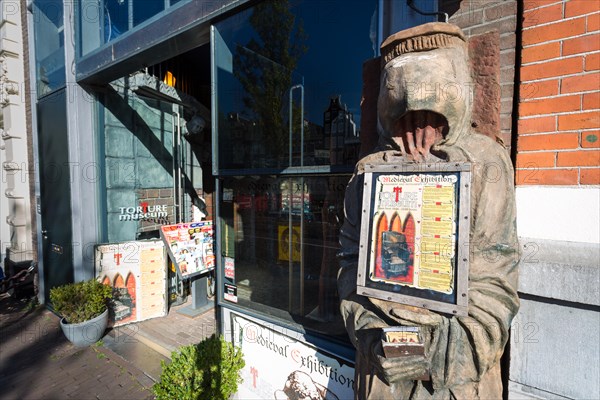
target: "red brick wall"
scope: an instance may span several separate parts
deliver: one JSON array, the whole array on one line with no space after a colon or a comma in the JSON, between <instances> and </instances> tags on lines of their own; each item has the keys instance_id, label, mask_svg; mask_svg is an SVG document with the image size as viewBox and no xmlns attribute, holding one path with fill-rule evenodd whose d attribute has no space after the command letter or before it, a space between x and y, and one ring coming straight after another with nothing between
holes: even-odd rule
<instances>
[{"instance_id":1,"label":"red brick wall","mask_svg":"<svg viewBox=\"0 0 600 400\"><path fill-rule=\"evenodd\" d=\"M516 165L517 169L517 185L600 185L600 17L600 2L593 0L573 0L567 1L545 0L524 0L522 43L522 60Z\"/></svg>"},{"instance_id":2,"label":"red brick wall","mask_svg":"<svg viewBox=\"0 0 600 400\"><path fill-rule=\"evenodd\" d=\"M206 206L206 213L207 215L205 219L208 220L215 220L215 211L216 211L214 207L214 194L212 193L205 192L201 189L196 191L199 196L204 199Z\"/></svg>"},{"instance_id":3,"label":"red brick wall","mask_svg":"<svg viewBox=\"0 0 600 400\"><path fill-rule=\"evenodd\" d=\"M138 205L144 202L149 206L166 205L168 214L167 218L152 218L147 221L141 221L137 233L153 231L159 229L161 225L173 224L175 220L174 213L174 201L172 189L150 188L152 189L138 189L136 192L138 201L136 204ZM214 201L214 194L210 193L206 193L201 189L196 191L198 195L205 200L206 206L206 216L205 220L214 220L215 216ZM186 215L192 215L192 210L186 210ZM192 220L186 220L182 222L189 222ZM187 193L184 198L188 199Z\"/></svg>"},{"instance_id":4,"label":"red brick wall","mask_svg":"<svg viewBox=\"0 0 600 400\"><path fill-rule=\"evenodd\" d=\"M517 20L517 0L440 0L440 10L449 14L449 21L460 27L472 43L476 36L492 32L498 35L498 43L488 42L490 46L499 46L499 69L500 105L492 107L494 113L499 107L499 125L500 131L498 135L503 141L507 147L511 147L511 132L513 120L512 118L515 80L514 75ZM477 120L477 106L474 110L474 117L477 124L483 122ZM491 88L483 88L489 96ZM492 111L492 108L484 105L483 109ZM490 134L483 129L480 133ZM489 61L489 57L483 57ZM497 64L492 67L497 68Z\"/></svg>"},{"instance_id":5,"label":"red brick wall","mask_svg":"<svg viewBox=\"0 0 600 400\"><path fill-rule=\"evenodd\" d=\"M138 228L138 232L147 232L159 229L161 225L166 225L174 223L175 220L174 215L174 204L173 189L163 189L157 188L153 189L138 189L137 192L138 204L145 202L149 206L167 205L168 218L153 218L148 221L141 221L141 222Z\"/></svg>"}]
</instances>

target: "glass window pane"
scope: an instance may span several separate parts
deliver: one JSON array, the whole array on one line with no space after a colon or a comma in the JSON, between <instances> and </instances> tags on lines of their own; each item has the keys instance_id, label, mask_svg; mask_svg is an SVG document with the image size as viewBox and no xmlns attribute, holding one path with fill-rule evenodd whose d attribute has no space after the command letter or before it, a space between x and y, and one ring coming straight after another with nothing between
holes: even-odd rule
<instances>
[{"instance_id":1,"label":"glass window pane","mask_svg":"<svg viewBox=\"0 0 600 400\"><path fill-rule=\"evenodd\" d=\"M373 40L376 30L372 23L377 4L373 1L353 1L351 7L345 1L330 1L317 4L311 1L271 1L262 3L216 25L220 40L216 40L218 140L228 145L219 146L218 169L257 168L322 165L340 165L353 166L357 160L335 157L329 150L331 132L341 132L344 148L357 147L360 123L360 104L362 85L362 63L374 56ZM353 149L345 154L357 154ZM337 123L336 118L344 123Z\"/></svg>"},{"instance_id":2,"label":"glass window pane","mask_svg":"<svg viewBox=\"0 0 600 400\"><path fill-rule=\"evenodd\" d=\"M77 19L78 23L77 28L77 50L78 54L84 55L100 46L101 42L101 22L106 14L98 0L80 0L78 9L77 10Z\"/></svg>"},{"instance_id":3,"label":"glass window pane","mask_svg":"<svg viewBox=\"0 0 600 400\"><path fill-rule=\"evenodd\" d=\"M78 44L77 52L78 56L84 56L106 43L116 39L129 30L131 26L130 15L130 0L80 0L78 3L78 28L77 33L78 37L77 46Z\"/></svg>"},{"instance_id":4,"label":"glass window pane","mask_svg":"<svg viewBox=\"0 0 600 400\"><path fill-rule=\"evenodd\" d=\"M77 54L81 57L86 55L105 44L114 40L156 15L168 12L171 6L182 4L192 0L78 0Z\"/></svg>"},{"instance_id":5,"label":"glass window pane","mask_svg":"<svg viewBox=\"0 0 600 400\"><path fill-rule=\"evenodd\" d=\"M49 93L65 85L66 78L65 72L64 35L63 4L62 0L36 0L33 5L34 21L36 66L37 78L37 92L39 97Z\"/></svg>"},{"instance_id":6,"label":"glass window pane","mask_svg":"<svg viewBox=\"0 0 600 400\"><path fill-rule=\"evenodd\" d=\"M241 177L224 179L221 207L223 220L223 242L220 247L225 256L234 258L234 278L225 278L227 283L237 286L238 304L281 318L290 319L310 330L347 340L339 310L339 300L337 294L337 266L338 236L340 225L343 220L343 199L349 176L326 176L292 177L277 176Z\"/></svg>"},{"instance_id":7,"label":"glass window pane","mask_svg":"<svg viewBox=\"0 0 600 400\"><path fill-rule=\"evenodd\" d=\"M223 177L220 196L221 252L227 259L220 265L228 265L223 274L228 294L222 301L236 300L232 293L237 293L237 305L300 325L306 330L324 334L331 338L348 341L339 311L339 299L337 293L337 254L339 229L343 220L343 199L349 176L314 174L288 176L270 175L263 168L282 169L291 166L340 166L353 167L358 160L362 64L375 55L372 39L376 37L376 1L353 1L350 8L347 1L312 2L279 0L261 3L215 25L214 34L216 85L215 99L218 158L215 168L222 173L232 169L246 171L238 177Z\"/></svg>"},{"instance_id":8,"label":"glass window pane","mask_svg":"<svg viewBox=\"0 0 600 400\"><path fill-rule=\"evenodd\" d=\"M128 1L122 0L104 0L104 19L103 30L104 34L103 36L104 42L108 42L117 38L129 30L129 21L130 17L129 12Z\"/></svg>"},{"instance_id":9,"label":"glass window pane","mask_svg":"<svg viewBox=\"0 0 600 400\"><path fill-rule=\"evenodd\" d=\"M133 0L133 25L136 26L145 21L164 10L165 2L164 0Z\"/></svg>"}]
</instances>

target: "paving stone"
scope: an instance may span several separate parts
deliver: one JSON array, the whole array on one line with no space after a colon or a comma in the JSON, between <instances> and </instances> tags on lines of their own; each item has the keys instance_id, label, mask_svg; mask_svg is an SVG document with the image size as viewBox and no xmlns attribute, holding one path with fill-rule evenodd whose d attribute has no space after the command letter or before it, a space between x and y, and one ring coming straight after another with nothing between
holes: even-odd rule
<instances>
[{"instance_id":1,"label":"paving stone","mask_svg":"<svg viewBox=\"0 0 600 400\"><path fill-rule=\"evenodd\" d=\"M214 309L194 318L177 313L178 308L189 306L189 303L171 309L167 316L116 328L104 339L119 343L116 347L92 347L81 349L74 347L63 336L58 323L58 317L42 307L28 312L25 308L26 304L19 303L9 298L0 297L0 383L2 398L86 399L153 399L151 388L154 382L149 376L157 379L159 375L161 357L152 358L152 366L148 365L147 357L143 358L144 363L138 364L128 358L131 354L124 355L119 351L128 345L147 346L148 352L160 346L167 355L184 345L195 344L216 332ZM147 371L154 371L151 375Z\"/></svg>"},{"instance_id":2,"label":"paving stone","mask_svg":"<svg viewBox=\"0 0 600 400\"><path fill-rule=\"evenodd\" d=\"M120 357L106 348L101 353L92 347L80 349L73 346L63 337L58 324L60 319L42 307L27 311L27 303L16 301L8 296L0 296L0 398L13 399L21 398L30 399L94 399L98 398L115 399L148 399L153 398L149 382L140 383L136 376L144 376L143 372L125 361L115 362Z\"/></svg>"}]
</instances>

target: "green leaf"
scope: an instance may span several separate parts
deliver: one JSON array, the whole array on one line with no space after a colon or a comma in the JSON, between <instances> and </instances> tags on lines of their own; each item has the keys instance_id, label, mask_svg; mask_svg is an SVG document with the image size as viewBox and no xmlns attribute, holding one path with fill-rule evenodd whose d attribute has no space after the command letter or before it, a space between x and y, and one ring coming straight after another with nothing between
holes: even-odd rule
<instances>
[{"instance_id":1,"label":"green leaf","mask_svg":"<svg viewBox=\"0 0 600 400\"><path fill-rule=\"evenodd\" d=\"M237 391L238 386L242 381L239 376L239 372L245 364L241 350L225 340L222 336L213 335L196 345L183 346L178 352L172 352L171 363L161 363L162 371L160 380L152 387L157 400L177 399L186 400L220 399L225 400Z\"/></svg>"},{"instance_id":2,"label":"green leaf","mask_svg":"<svg viewBox=\"0 0 600 400\"><path fill-rule=\"evenodd\" d=\"M64 318L69 323L80 323L96 317L103 313L107 308L109 300L112 298L112 288L99 282L94 279L91 280L68 284L52 288L50 291L50 300L55 311Z\"/></svg>"}]
</instances>

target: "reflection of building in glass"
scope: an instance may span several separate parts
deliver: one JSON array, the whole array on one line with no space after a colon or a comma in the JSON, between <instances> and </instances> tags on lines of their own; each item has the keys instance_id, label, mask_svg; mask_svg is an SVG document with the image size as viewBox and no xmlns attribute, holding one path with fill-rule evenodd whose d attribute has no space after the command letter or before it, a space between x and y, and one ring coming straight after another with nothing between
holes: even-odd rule
<instances>
[{"instance_id":1,"label":"reflection of building in glass","mask_svg":"<svg viewBox=\"0 0 600 400\"><path fill-rule=\"evenodd\" d=\"M239 113L231 112L219 120L220 131L223 136L230 138L235 145L224 149L222 154L231 166L236 165L240 167L249 165L253 168L274 167L288 166L288 156L290 149L292 158L291 166L334 165L354 165L358 159L360 144L359 133L355 122L353 113L349 112L347 105L341 102L341 95L331 97L329 106L324 113L324 127L305 118L302 131L297 120L291 132L292 140L291 150L289 146L289 121L285 122L286 130L277 134L282 136L285 143L285 152L274 152L269 146L276 137L266 137L264 128L260 126L260 120L246 117ZM245 150L241 152L233 150L241 147Z\"/></svg>"},{"instance_id":2,"label":"reflection of building in glass","mask_svg":"<svg viewBox=\"0 0 600 400\"><path fill-rule=\"evenodd\" d=\"M253 164L252 167L261 167L265 166L266 149L256 122L244 117L238 113L229 113L224 124L220 124L225 129L229 129L231 139L244 144L243 148L247 150L243 152L237 152L233 151L233 146L231 147L232 153L230 156L233 164L246 165L250 160Z\"/></svg>"},{"instance_id":3,"label":"reflection of building in glass","mask_svg":"<svg viewBox=\"0 0 600 400\"><path fill-rule=\"evenodd\" d=\"M360 145L359 134L354 121L353 114L349 112L346 105L341 102L341 95L331 97L329 106L324 115L324 136L325 150L329 150L329 157L331 165L335 165L354 164L358 159L358 154Z\"/></svg>"},{"instance_id":4,"label":"reflection of building in glass","mask_svg":"<svg viewBox=\"0 0 600 400\"><path fill-rule=\"evenodd\" d=\"M322 151L324 144L323 131L323 127L306 119L304 121L304 139L305 151L304 156L305 158L304 165L319 165L328 164L329 160L329 156L323 157Z\"/></svg>"}]
</instances>

